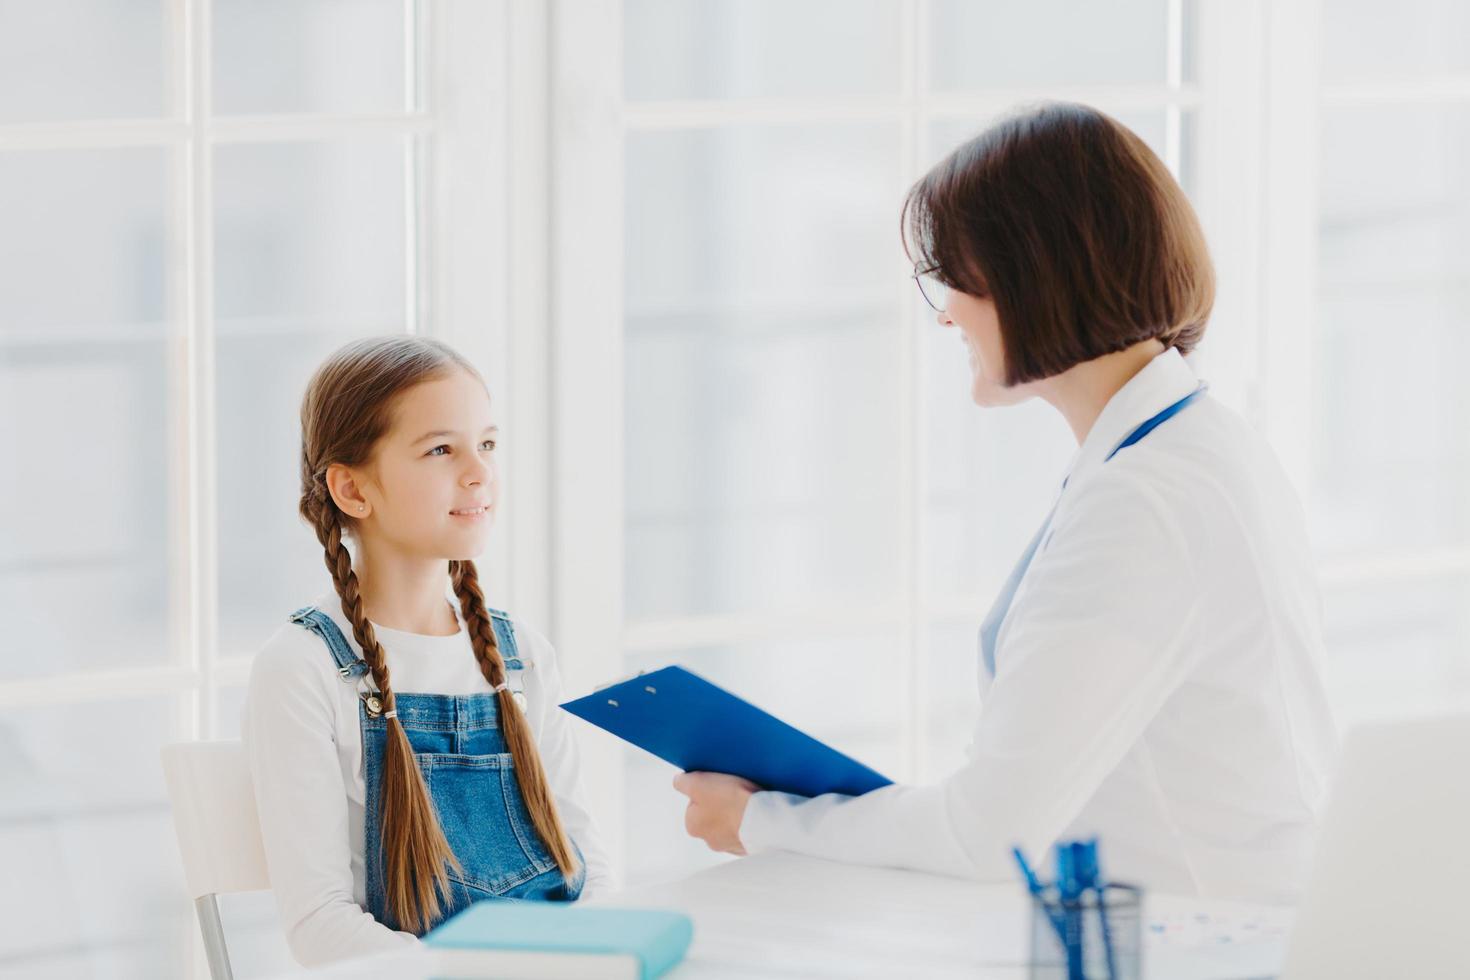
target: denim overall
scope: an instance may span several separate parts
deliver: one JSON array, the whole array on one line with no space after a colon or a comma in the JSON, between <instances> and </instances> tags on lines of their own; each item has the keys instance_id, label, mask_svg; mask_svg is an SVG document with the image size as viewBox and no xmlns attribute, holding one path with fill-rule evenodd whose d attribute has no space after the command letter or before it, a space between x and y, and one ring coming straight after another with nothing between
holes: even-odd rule
<instances>
[{"instance_id":1,"label":"denim overall","mask_svg":"<svg viewBox=\"0 0 1470 980\"><path fill-rule=\"evenodd\" d=\"M517 782L512 759L498 725L498 697L488 693L465 695L395 693L396 709L419 765L443 831L462 868L449 870L449 888L443 913L445 920L478 900L501 898L571 901L579 897L586 876L580 850L573 844L579 867L568 882L536 834ZM380 824L381 778L388 722L373 691L365 691L358 700L366 783L364 840L367 908L371 915L391 928L401 928L389 913L385 896ZM291 621L317 634L326 644L345 683L357 683L370 674L368 664L357 657L333 619L313 606L292 613ZM488 610L507 672L524 670L509 617L499 610Z\"/></svg>"},{"instance_id":2,"label":"denim overall","mask_svg":"<svg viewBox=\"0 0 1470 980\"><path fill-rule=\"evenodd\" d=\"M979 632L979 643L986 676L993 678L995 674L995 651L1000 631L1022 581L1038 550L1043 548L1057 506L1055 504L1002 587ZM1120 451L1141 441L1155 428L1200 398L1208 388L1203 382L1190 394L1169 406L1136 427L1105 457L1104 463L1108 462ZM1062 490L1067 486L1064 479Z\"/></svg>"}]
</instances>

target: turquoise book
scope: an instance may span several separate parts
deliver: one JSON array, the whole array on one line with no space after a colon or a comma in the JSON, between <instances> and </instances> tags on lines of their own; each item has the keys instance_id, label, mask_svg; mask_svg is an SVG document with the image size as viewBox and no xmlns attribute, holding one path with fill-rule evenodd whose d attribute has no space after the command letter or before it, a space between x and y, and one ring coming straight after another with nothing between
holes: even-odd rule
<instances>
[{"instance_id":1,"label":"turquoise book","mask_svg":"<svg viewBox=\"0 0 1470 980\"><path fill-rule=\"evenodd\" d=\"M434 976L443 980L490 980L496 978L603 980L650 980L662 976L683 959L693 938L693 922L688 916L671 911L610 907L580 907L554 903L493 900L475 903L423 937L432 955Z\"/></svg>"}]
</instances>

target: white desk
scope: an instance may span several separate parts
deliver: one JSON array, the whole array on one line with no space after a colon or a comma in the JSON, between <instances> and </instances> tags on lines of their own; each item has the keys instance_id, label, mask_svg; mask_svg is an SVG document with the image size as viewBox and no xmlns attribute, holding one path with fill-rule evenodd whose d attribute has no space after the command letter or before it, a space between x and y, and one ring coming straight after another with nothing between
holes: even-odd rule
<instances>
[{"instance_id":1,"label":"white desk","mask_svg":"<svg viewBox=\"0 0 1470 980\"><path fill-rule=\"evenodd\" d=\"M674 908L694 917L694 939L687 960L668 975L671 980L751 980L755 978L884 977L966 978L970 980L1013 980L1024 977L1027 904L1019 887L992 886L896 870L856 867L776 852L735 861L671 883L629 890L598 903Z\"/></svg>"},{"instance_id":2,"label":"white desk","mask_svg":"<svg viewBox=\"0 0 1470 980\"><path fill-rule=\"evenodd\" d=\"M1029 901L1019 883L989 885L911 872L844 865L783 853L770 853L732 862L675 882L629 890L595 903L675 908L693 916L696 934L687 959L667 976L672 980L754 980L758 978L965 978L969 980L1019 980L1026 977ZM1289 914L1237 904L1155 896L1147 899L1145 919L1159 927L1145 935L1146 976L1158 980L1213 980L1270 976L1280 969Z\"/></svg>"},{"instance_id":3,"label":"white desk","mask_svg":"<svg viewBox=\"0 0 1470 980\"><path fill-rule=\"evenodd\" d=\"M667 975L670 980L820 980L824 978L965 978L969 980L1018 980L1025 977L1028 903L1020 884L988 885L903 871L842 865L789 854L775 853L734 861L673 882L631 889L595 900L591 904L669 908L685 912L695 920L694 940L686 960ZM1273 975L1281 963L1287 916L1241 905L1149 897L1145 921L1171 924L1165 933L1146 936L1146 976L1154 980L1235 980ZM431 954L419 947L386 956L290 975L289 980L374 977L414 980L433 976ZM1217 939L1231 924L1243 924L1226 943ZM1202 926L1202 914L1222 926Z\"/></svg>"}]
</instances>

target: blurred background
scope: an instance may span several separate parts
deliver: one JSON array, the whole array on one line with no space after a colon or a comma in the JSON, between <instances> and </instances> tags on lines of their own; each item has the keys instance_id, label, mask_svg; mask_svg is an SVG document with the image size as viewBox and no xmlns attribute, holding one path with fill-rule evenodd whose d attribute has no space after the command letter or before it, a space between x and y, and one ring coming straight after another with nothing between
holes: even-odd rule
<instances>
[{"instance_id":1,"label":"blurred background","mask_svg":"<svg viewBox=\"0 0 1470 980\"><path fill-rule=\"evenodd\" d=\"M179 739L236 737L250 658L290 611L330 589L313 536L295 518L298 399L315 363L349 337L402 330L446 337L484 368L504 432L505 505L486 569L496 603L544 629L561 648L570 695L640 669L682 662L900 780L935 780L957 764L976 720L975 632L996 590L1046 510L1075 445L1046 406L976 411L960 342L923 308L898 242L898 208L906 187L953 146L1014 106L1054 97L1098 105L1137 131L1171 167L1202 214L1220 277L1220 301L1195 368L1270 438L1302 493L1320 562L1333 694L1341 723L1470 705L1470 184L1470 6L1456 0L606 0L0 0L0 623L0 978L204 976L158 765L158 746ZM680 874L717 860L686 839L669 767L584 730L590 790L630 884ZM243 896L224 908L238 976L263 976L288 963L268 896Z\"/></svg>"}]
</instances>

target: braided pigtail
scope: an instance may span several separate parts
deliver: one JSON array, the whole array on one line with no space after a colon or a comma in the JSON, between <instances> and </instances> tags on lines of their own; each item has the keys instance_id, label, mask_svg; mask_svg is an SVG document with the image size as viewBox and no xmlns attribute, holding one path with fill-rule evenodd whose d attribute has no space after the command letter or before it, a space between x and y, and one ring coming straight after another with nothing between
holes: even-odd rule
<instances>
[{"instance_id":1,"label":"braided pigtail","mask_svg":"<svg viewBox=\"0 0 1470 980\"><path fill-rule=\"evenodd\" d=\"M498 713L501 731L514 761L516 779L536 833L563 874L570 877L579 863L562 823L528 722L507 688L498 693ZM506 669L497 643L473 561L450 561L451 578L480 668L491 687L499 687L506 682Z\"/></svg>"},{"instance_id":2,"label":"braided pigtail","mask_svg":"<svg viewBox=\"0 0 1470 980\"><path fill-rule=\"evenodd\" d=\"M448 888L448 869L461 867L442 830L406 733L396 717L388 717L383 763L380 810L384 889L388 908L400 927L421 935L441 917ZM324 559L382 701L385 715L396 711L385 655L365 612L350 554L342 541L342 517L327 493L324 473L313 477L313 493L303 495L301 508L324 548Z\"/></svg>"}]
</instances>

